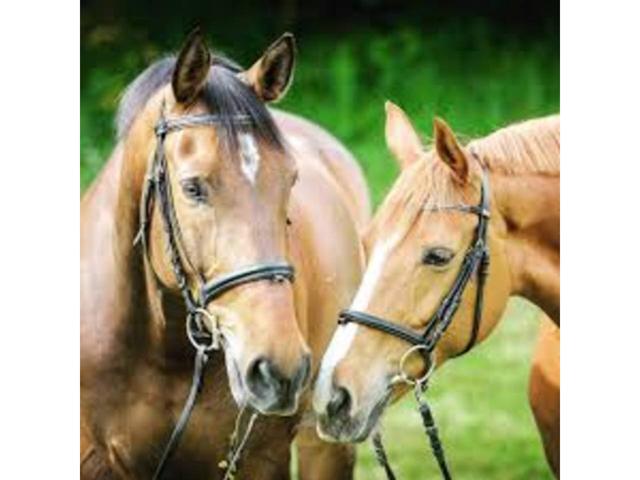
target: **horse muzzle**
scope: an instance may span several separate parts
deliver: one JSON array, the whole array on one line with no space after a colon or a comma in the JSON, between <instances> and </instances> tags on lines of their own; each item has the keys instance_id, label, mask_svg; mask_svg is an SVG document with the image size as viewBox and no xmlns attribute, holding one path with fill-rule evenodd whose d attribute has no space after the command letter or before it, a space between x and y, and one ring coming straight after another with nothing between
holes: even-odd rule
<instances>
[{"instance_id":1,"label":"horse muzzle","mask_svg":"<svg viewBox=\"0 0 640 480\"><path fill-rule=\"evenodd\" d=\"M319 402L315 402L317 418L317 430L320 437L326 441L356 443L366 440L380 418L389 399L389 395L384 395L369 407L357 408L353 396L347 388L339 386L332 385L326 404L318 408Z\"/></svg>"},{"instance_id":2,"label":"horse muzzle","mask_svg":"<svg viewBox=\"0 0 640 480\"><path fill-rule=\"evenodd\" d=\"M297 410L300 394L308 382L311 371L311 358L309 354L304 354L298 366L290 377L285 375L272 361L265 357L259 357L251 362L246 372L244 382L247 390L249 403L262 414L267 415L289 416L294 414Z\"/></svg>"}]
</instances>

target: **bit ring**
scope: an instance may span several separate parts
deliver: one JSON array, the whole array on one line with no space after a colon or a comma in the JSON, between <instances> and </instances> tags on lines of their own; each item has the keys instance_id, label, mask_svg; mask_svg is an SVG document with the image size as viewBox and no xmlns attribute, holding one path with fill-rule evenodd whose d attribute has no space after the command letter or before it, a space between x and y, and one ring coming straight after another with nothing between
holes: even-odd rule
<instances>
[{"instance_id":1,"label":"bit ring","mask_svg":"<svg viewBox=\"0 0 640 480\"><path fill-rule=\"evenodd\" d=\"M399 362L399 380L409 385L415 386L416 385L423 385L427 382L434 370L435 366L435 362L433 359L433 355L425 345L418 344L411 347L403 354ZM428 363L428 368L424 375L418 378L414 378L406 373L405 367L409 357L414 353L424 350L428 355L423 357Z\"/></svg>"},{"instance_id":2,"label":"bit ring","mask_svg":"<svg viewBox=\"0 0 640 480\"><path fill-rule=\"evenodd\" d=\"M218 324L217 318L213 316L210 312L203 308L196 308L193 314L187 314L186 329L187 336L191 344L197 349L203 349L204 351L219 350L221 343L221 335ZM203 344L196 336L196 333L203 331L198 328L194 328L192 323L195 318L195 314L199 314L209 320L211 329L208 333L211 335L211 342Z\"/></svg>"}]
</instances>

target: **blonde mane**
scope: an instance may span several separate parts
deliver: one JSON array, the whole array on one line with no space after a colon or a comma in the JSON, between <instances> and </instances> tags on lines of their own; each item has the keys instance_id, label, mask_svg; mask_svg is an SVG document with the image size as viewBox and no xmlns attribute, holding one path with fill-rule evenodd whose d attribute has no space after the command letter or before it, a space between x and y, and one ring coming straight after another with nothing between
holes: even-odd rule
<instances>
[{"instance_id":1,"label":"blonde mane","mask_svg":"<svg viewBox=\"0 0 640 480\"><path fill-rule=\"evenodd\" d=\"M469 150L475 152L489 171L512 175L531 173L554 175L559 175L560 167L560 119L558 115L545 117L526 121L503 128L483 138L472 141L468 144Z\"/></svg>"},{"instance_id":2,"label":"blonde mane","mask_svg":"<svg viewBox=\"0 0 640 480\"><path fill-rule=\"evenodd\" d=\"M530 173L544 175L559 175L560 165L560 119L557 115L522 122L505 127L483 138L473 140L467 144L467 150L476 154L487 171L509 175L517 175ZM397 225L407 228L417 219L420 212L455 203L476 203L478 196L478 185L463 185L453 180L450 170L437 156L434 150L430 146L425 149L423 157L403 171L395 183L379 209L376 220L384 225Z\"/></svg>"}]
</instances>

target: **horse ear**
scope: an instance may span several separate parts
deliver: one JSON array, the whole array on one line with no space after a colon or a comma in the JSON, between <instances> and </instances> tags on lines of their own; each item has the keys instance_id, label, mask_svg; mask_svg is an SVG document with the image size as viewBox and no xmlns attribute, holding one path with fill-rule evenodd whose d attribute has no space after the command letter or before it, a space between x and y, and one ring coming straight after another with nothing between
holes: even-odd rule
<instances>
[{"instance_id":1,"label":"horse ear","mask_svg":"<svg viewBox=\"0 0 640 480\"><path fill-rule=\"evenodd\" d=\"M458 142L453 132L447 123L440 118L435 117L433 122L434 130L434 139L435 147L438 157L450 167L457 179L463 183L467 181L469 170L469 166L467 157L462 147Z\"/></svg>"},{"instance_id":2,"label":"horse ear","mask_svg":"<svg viewBox=\"0 0 640 480\"><path fill-rule=\"evenodd\" d=\"M172 82L172 87L175 98L180 103L188 104L192 102L200 92L205 85L210 68L211 62L211 55L204 41L203 36L199 27L196 27L188 36L178 56L173 75Z\"/></svg>"},{"instance_id":3,"label":"horse ear","mask_svg":"<svg viewBox=\"0 0 640 480\"><path fill-rule=\"evenodd\" d=\"M268 47L262 57L254 63L252 67L242 74L243 79L250 85L257 95L260 98L265 102L274 102L280 100L285 95L288 88L292 82L295 64L296 50L295 39L292 33L285 33L281 37Z\"/></svg>"},{"instance_id":4,"label":"horse ear","mask_svg":"<svg viewBox=\"0 0 640 480\"><path fill-rule=\"evenodd\" d=\"M387 146L397 161L401 169L404 169L421 157L423 151L422 144L419 137L406 114L402 109L390 101L385 101L386 118L385 133Z\"/></svg>"}]
</instances>

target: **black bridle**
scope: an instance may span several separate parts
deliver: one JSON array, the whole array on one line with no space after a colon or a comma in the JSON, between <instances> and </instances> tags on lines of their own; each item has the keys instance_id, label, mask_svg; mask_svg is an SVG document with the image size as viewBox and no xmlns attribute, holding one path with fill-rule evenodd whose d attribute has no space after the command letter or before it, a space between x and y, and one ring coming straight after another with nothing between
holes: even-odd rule
<instances>
[{"instance_id":1,"label":"black bridle","mask_svg":"<svg viewBox=\"0 0 640 480\"><path fill-rule=\"evenodd\" d=\"M487 240L487 228L490 215L489 210L489 188L486 174L483 174L480 201L478 205L453 205L434 208L438 211L447 210L453 210L476 215L478 219L473 241L466 253L457 276L450 290L440 303L439 307L428 322L424 331L420 333L391 321L358 310L344 310L340 313L338 324L343 325L351 322L361 324L399 338L415 346L423 346L425 352L431 354L442 336L450 325L459 306L466 287L475 273L478 281L476 296L473 324L469 340L465 347L458 355L465 353L475 344L481 320L483 304L484 285L489 263L489 256Z\"/></svg>"},{"instance_id":2,"label":"black bridle","mask_svg":"<svg viewBox=\"0 0 640 480\"><path fill-rule=\"evenodd\" d=\"M487 175L483 170L480 197L478 205L453 205L435 208L434 210L453 210L476 215L478 219L472 243L466 253L459 271L450 290L442 300L437 310L429 320L424 332L418 332L388 320L358 310L344 310L340 313L338 322L341 326L350 323L357 323L396 337L412 345L412 349L420 350L423 354L426 364L427 372L419 381L414 381L416 397L426 432L430 439L433 452L445 479L451 478L432 414L428 405L419 395L427 388L428 378L433 366L433 353L437 344L452 322L455 314L460 305L465 289L475 274L477 278L477 285L473 323L469 339L466 345L457 355L462 355L472 348L477 339L483 310L484 287L489 265L489 255L487 239L487 232L490 215L489 206L489 187ZM377 457L387 473L389 479L395 478L388 464L380 436L376 435L373 440ZM407 379L406 374L402 370L400 375Z\"/></svg>"},{"instance_id":3,"label":"black bridle","mask_svg":"<svg viewBox=\"0 0 640 480\"><path fill-rule=\"evenodd\" d=\"M285 261L269 262L248 266L206 282L196 275L199 286L195 291L191 289L185 263L195 270L181 244L181 234L174 207L164 143L168 134L187 128L205 126L217 126L224 121L218 114L189 115L173 119L164 118L164 103L158 121L155 127L157 146L148 170L140 207L140 230L134 241L142 243L146 259L150 221L155 201L157 202L163 222L172 269L187 310L186 326L188 339L196 350L193 378L189 394L178 421L171 435L156 469L153 478L160 479L167 462L174 451L187 423L203 384L204 370L209 359L208 351L220 349L221 334L215 322L205 326L203 317L211 319L206 309L209 304L230 290L248 283L266 280L274 282L294 281L294 267ZM238 115L231 120L238 125L252 125L252 118Z\"/></svg>"}]
</instances>

